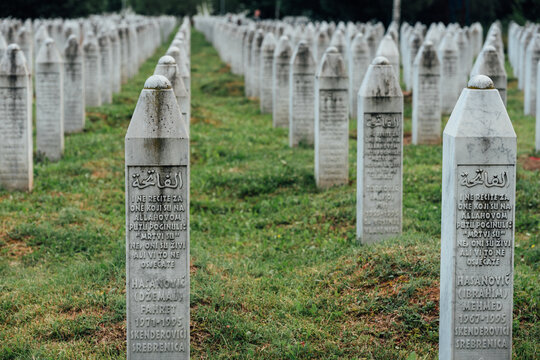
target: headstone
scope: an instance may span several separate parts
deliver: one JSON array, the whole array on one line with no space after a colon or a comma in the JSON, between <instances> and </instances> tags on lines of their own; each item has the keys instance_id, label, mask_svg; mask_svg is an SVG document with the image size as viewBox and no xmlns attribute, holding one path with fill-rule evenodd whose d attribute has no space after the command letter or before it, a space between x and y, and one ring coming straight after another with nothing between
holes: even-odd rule
<instances>
[{"instance_id":1,"label":"headstone","mask_svg":"<svg viewBox=\"0 0 540 360\"><path fill-rule=\"evenodd\" d=\"M495 87L499 92L499 93L506 107L507 78L507 74L495 48L495 47L487 44L479 54L474 65L470 75L472 77L479 75L485 75L492 79Z\"/></svg>"},{"instance_id":2,"label":"headstone","mask_svg":"<svg viewBox=\"0 0 540 360\"><path fill-rule=\"evenodd\" d=\"M454 39L451 33L447 33L444 37L438 49L438 56L441 68L441 108L443 113L449 114L453 109L459 95L459 91L461 87L460 82L460 78L458 56L458 49Z\"/></svg>"},{"instance_id":3,"label":"headstone","mask_svg":"<svg viewBox=\"0 0 540 360\"><path fill-rule=\"evenodd\" d=\"M540 91L537 91L536 110L536 119L535 140L535 149L537 152L540 151ZM540 84L540 60L537 65L537 84Z\"/></svg>"},{"instance_id":4,"label":"headstone","mask_svg":"<svg viewBox=\"0 0 540 360\"><path fill-rule=\"evenodd\" d=\"M32 89L31 80L26 65L26 60L22 52L16 44L9 45L5 54L0 60L0 183L0 187L9 190L20 190L31 191L33 186L32 125Z\"/></svg>"},{"instance_id":5,"label":"headstone","mask_svg":"<svg viewBox=\"0 0 540 360\"><path fill-rule=\"evenodd\" d=\"M112 72L111 76L112 82L112 93L119 93L121 90L121 60L121 50L122 52L120 41L118 28L114 25L109 32L109 38L111 46L111 68Z\"/></svg>"},{"instance_id":6,"label":"headstone","mask_svg":"<svg viewBox=\"0 0 540 360\"><path fill-rule=\"evenodd\" d=\"M403 154L403 95L397 78L389 61L383 57L376 57L369 67L358 94L357 171L357 241L366 244L371 243L401 234L402 226L402 176Z\"/></svg>"},{"instance_id":7,"label":"headstone","mask_svg":"<svg viewBox=\"0 0 540 360\"><path fill-rule=\"evenodd\" d=\"M190 328L189 221L189 140L187 130L169 81L164 76L154 75L146 81L131 120L125 139L126 224L126 236L127 342L127 356L129 360L144 359L179 359L188 360L190 356L189 334Z\"/></svg>"},{"instance_id":8,"label":"headstone","mask_svg":"<svg viewBox=\"0 0 540 360\"><path fill-rule=\"evenodd\" d=\"M524 115L531 115L536 114L536 92L537 90L536 77L537 64L540 59L540 33L535 33L530 41L525 54L526 59L525 62L524 93Z\"/></svg>"},{"instance_id":9,"label":"headstone","mask_svg":"<svg viewBox=\"0 0 540 360\"><path fill-rule=\"evenodd\" d=\"M24 54L26 61L26 65L27 69L30 74L33 72L33 41L32 36L30 30L24 26L19 29L18 34L18 41L17 43Z\"/></svg>"},{"instance_id":10,"label":"headstone","mask_svg":"<svg viewBox=\"0 0 540 360\"><path fill-rule=\"evenodd\" d=\"M100 51L101 68L100 82L101 98L102 104L108 104L112 103L112 65L111 46L110 42L109 37L106 33L101 33L98 38L98 42Z\"/></svg>"},{"instance_id":11,"label":"headstone","mask_svg":"<svg viewBox=\"0 0 540 360\"><path fill-rule=\"evenodd\" d=\"M525 79L526 59L526 51L531 40L532 40L535 30L530 26L524 33L520 41L519 50L518 65L518 89L523 90L524 88Z\"/></svg>"},{"instance_id":12,"label":"headstone","mask_svg":"<svg viewBox=\"0 0 540 360\"><path fill-rule=\"evenodd\" d=\"M413 88L413 78L414 62L420 48L422 44L422 39L421 34L416 31L413 31L407 45L407 59L406 66L404 66L404 78L406 85L406 90L409 91Z\"/></svg>"},{"instance_id":13,"label":"headstone","mask_svg":"<svg viewBox=\"0 0 540 360\"><path fill-rule=\"evenodd\" d=\"M327 48L329 44L330 40L328 36L327 30L325 27L321 27L317 33L316 38L314 42L315 44L315 48L314 55L316 59L317 63L319 63Z\"/></svg>"},{"instance_id":14,"label":"headstone","mask_svg":"<svg viewBox=\"0 0 540 360\"><path fill-rule=\"evenodd\" d=\"M513 256L514 240L516 152L516 136L501 98L488 77L479 74L469 81L468 88L464 89L447 124L443 134L442 212L441 245L439 359L470 359L509 360L512 356Z\"/></svg>"},{"instance_id":15,"label":"headstone","mask_svg":"<svg viewBox=\"0 0 540 360\"><path fill-rule=\"evenodd\" d=\"M35 77L36 91L36 125L37 141L36 139L37 152L42 154L51 161L56 161L60 159L62 155L64 146L64 142L63 75L63 63L62 58L53 40L49 37L43 44L36 58L36 73Z\"/></svg>"},{"instance_id":16,"label":"headstone","mask_svg":"<svg viewBox=\"0 0 540 360\"><path fill-rule=\"evenodd\" d=\"M244 67L245 97L252 97L254 93L253 91L252 68L252 48L254 41L253 41L255 34L255 29L250 29L247 35L246 42L244 50Z\"/></svg>"},{"instance_id":17,"label":"headstone","mask_svg":"<svg viewBox=\"0 0 540 360\"><path fill-rule=\"evenodd\" d=\"M69 133L83 131L85 122L85 106L83 62L83 55L77 39L73 33L67 40L64 52L64 132Z\"/></svg>"},{"instance_id":18,"label":"headstone","mask_svg":"<svg viewBox=\"0 0 540 360\"><path fill-rule=\"evenodd\" d=\"M440 143L441 123L441 87L440 64L434 47L431 41L427 41L421 47L414 62L413 69L413 82L412 117L412 144L436 144Z\"/></svg>"},{"instance_id":19,"label":"headstone","mask_svg":"<svg viewBox=\"0 0 540 360\"><path fill-rule=\"evenodd\" d=\"M129 34L127 26L124 23L120 26L118 36L119 34L119 40L121 47L121 83L124 84L128 81L129 77Z\"/></svg>"},{"instance_id":20,"label":"headstone","mask_svg":"<svg viewBox=\"0 0 540 360\"><path fill-rule=\"evenodd\" d=\"M289 126L289 78L290 62L292 51L290 44L286 36L282 36L279 40L274 53L273 72L273 102L273 126L288 128Z\"/></svg>"},{"instance_id":21,"label":"headstone","mask_svg":"<svg viewBox=\"0 0 540 360\"><path fill-rule=\"evenodd\" d=\"M337 185L343 185L348 183L348 174L349 170L348 157L349 120L348 113L348 79L344 61L336 48L330 46L323 56L318 67L315 80L315 120L314 137L315 159L315 178L317 187L324 189Z\"/></svg>"},{"instance_id":22,"label":"headstone","mask_svg":"<svg viewBox=\"0 0 540 360\"><path fill-rule=\"evenodd\" d=\"M85 98L85 105L92 107L101 106L102 103L101 98L101 89L100 85L101 75L101 63L99 46L93 33L87 32L83 43L84 55L84 62L85 92L84 90Z\"/></svg>"},{"instance_id":23,"label":"headstone","mask_svg":"<svg viewBox=\"0 0 540 360\"><path fill-rule=\"evenodd\" d=\"M397 46L391 35L385 35L381 41L378 47L376 56L385 57L393 67L396 78L399 83L400 75L400 64L399 51Z\"/></svg>"},{"instance_id":24,"label":"headstone","mask_svg":"<svg viewBox=\"0 0 540 360\"><path fill-rule=\"evenodd\" d=\"M268 32L265 36L261 48L260 73L260 111L263 113L272 113L273 107L272 108L273 87L272 89L273 81L273 57L276 44L275 39L272 33Z\"/></svg>"},{"instance_id":25,"label":"headstone","mask_svg":"<svg viewBox=\"0 0 540 360\"><path fill-rule=\"evenodd\" d=\"M369 47L364 37L361 33L358 33L352 42L349 54L350 57L349 62L349 92L350 112L351 118L357 118L357 95L371 60Z\"/></svg>"},{"instance_id":26,"label":"headstone","mask_svg":"<svg viewBox=\"0 0 540 360\"><path fill-rule=\"evenodd\" d=\"M1 32L0 33L0 58L2 58L7 50L7 46L8 46L6 41L3 36Z\"/></svg>"},{"instance_id":27,"label":"headstone","mask_svg":"<svg viewBox=\"0 0 540 360\"><path fill-rule=\"evenodd\" d=\"M461 89L468 80L469 74L471 68L472 56L470 55L472 51L472 43L467 40L464 29L459 29L455 34L454 38L458 51L458 73L460 74L459 83L459 89Z\"/></svg>"},{"instance_id":28,"label":"headstone","mask_svg":"<svg viewBox=\"0 0 540 360\"><path fill-rule=\"evenodd\" d=\"M251 59L251 70L252 74L251 77L252 81L252 85L253 97L260 97L260 90L261 86L260 81L261 51L261 47L264 35L261 29L258 29L255 34L254 37L251 52L252 50Z\"/></svg>"},{"instance_id":29,"label":"headstone","mask_svg":"<svg viewBox=\"0 0 540 360\"><path fill-rule=\"evenodd\" d=\"M171 56L165 55L159 59L158 64L155 69L154 75L161 75L166 77L171 83L180 110L185 121L187 131L189 132L190 125L187 119L190 119L190 112L189 95L185 87L179 70L176 64L175 59Z\"/></svg>"},{"instance_id":30,"label":"headstone","mask_svg":"<svg viewBox=\"0 0 540 360\"><path fill-rule=\"evenodd\" d=\"M303 40L299 42L292 56L290 66L290 79L289 90L290 94L289 107L289 145L292 147L298 146L301 142L309 145L313 145L314 139L314 83L316 68L316 63L310 48L306 42Z\"/></svg>"}]
</instances>

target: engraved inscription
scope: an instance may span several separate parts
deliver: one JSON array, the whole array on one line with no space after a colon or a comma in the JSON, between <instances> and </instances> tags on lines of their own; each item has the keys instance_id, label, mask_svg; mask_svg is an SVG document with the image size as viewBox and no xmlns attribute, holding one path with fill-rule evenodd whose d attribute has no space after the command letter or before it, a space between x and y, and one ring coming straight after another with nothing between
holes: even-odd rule
<instances>
[{"instance_id":1,"label":"engraved inscription","mask_svg":"<svg viewBox=\"0 0 540 360\"><path fill-rule=\"evenodd\" d=\"M159 353L162 358L177 358L177 353L187 353L189 344L189 251L187 231L188 227L187 187L186 182L187 171L186 166L128 166L127 194L128 208L127 220L128 236L127 250L128 272L127 286L128 290L128 347L133 358L145 359L151 353Z\"/></svg>"},{"instance_id":2,"label":"engraved inscription","mask_svg":"<svg viewBox=\"0 0 540 360\"><path fill-rule=\"evenodd\" d=\"M364 174L364 195L363 228L364 238L376 239L389 234L400 234L402 225L401 220L402 183L401 179L402 165L402 113L365 113L364 118Z\"/></svg>"},{"instance_id":3,"label":"engraved inscription","mask_svg":"<svg viewBox=\"0 0 540 360\"><path fill-rule=\"evenodd\" d=\"M513 191L515 179L513 165L458 165L458 177L456 210L457 218L455 226L457 231L455 264L454 333L455 359L506 359L510 357L511 345L513 280L514 212L514 204Z\"/></svg>"},{"instance_id":4,"label":"engraved inscription","mask_svg":"<svg viewBox=\"0 0 540 360\"><path fill-rule=\"evenodd\" d=\"M319 182L322 184L343 184L347 182L348 176L348 111L347 98L348 94L347 90L333 90L319 90L319 164Z\"/></svg>"},{"instance_id":5,"label":"engraved inscription","mask_svg":"<svg viewBox=\"0 0 540 360\"><path fill-rule=\"evenodd\" d=\"M292 140L292 144L295 145L302 141L308 144L313 144L314 130L314 78L313 74L293 74L293 79L292 83L293 87L293 103L290 104L292 113L291 134Z\"/></svg>"}]
</instances>

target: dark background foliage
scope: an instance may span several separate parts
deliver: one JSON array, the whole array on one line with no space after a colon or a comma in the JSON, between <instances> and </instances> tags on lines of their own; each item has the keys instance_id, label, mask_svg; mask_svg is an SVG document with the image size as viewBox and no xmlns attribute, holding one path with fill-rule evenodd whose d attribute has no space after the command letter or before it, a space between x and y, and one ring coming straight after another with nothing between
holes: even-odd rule
<instances>
[{"instance_id":1,"label":"dark background foliage","mask_svg":"<svg viewBox=\"0 0 540 360\"><path fill-rule=\"evenodd\" d=\"M286 15L303 15L314 19L363 21L380 20L387 24L391 19L392 0L2 0L0 4L0 17L32 18L41 17L63 17L70 18L105 12L118 11L125 5L132 7L137 13L155 15L159 14L192 15L196 13L197 5L203 2L210 4L214 13L246 11L250 16L256 8L261 10L261 17L265 18L282 17ZM413 23L417 21L428 23L436 21L451 22L458 22L462 24L478 21L484 24L488 24L497 19L504 21L513 20L523 24L526 20L540 22L540 0L402 0L402 20Z\"/></svg>"}]
</instances>

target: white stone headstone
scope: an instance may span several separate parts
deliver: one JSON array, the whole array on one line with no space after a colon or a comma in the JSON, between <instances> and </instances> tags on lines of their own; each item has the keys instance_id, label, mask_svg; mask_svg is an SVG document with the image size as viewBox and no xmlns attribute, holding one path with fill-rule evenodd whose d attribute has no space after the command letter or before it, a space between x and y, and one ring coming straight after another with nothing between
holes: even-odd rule
<instances>
[{"instance_id":1,"label":"white stone headstone","mask_svg":"<svg viewBox=\"0 0 540 360\"><path fill-rule=\"evenodd\" d=\"M290 92L289 109L289 145L293 147L297 146L301 142L309 145L313 145L314 139L314 84L316 68L316 63L310 48L306 42L302 39L298 44L291 58L290 67L289 92Z\"/></svg>"},{"instance_id":2,"label":"white stone headstone","mask_svg":"<svg viewBox=\"0 0 540 360\"><path fill-rule=\"evenodd\" d=\"M537 64L540 59L540 33L535 33L530 41L525 53L525 74L523 83L524 97L524 115L531 115L536 114L536 90L537 92L536 76Z\"/></svg>"},{"instance_id":3,"label":"white stone headstone","mask_svg":"<svg viewBox=\"0 0 540 360\"><path fill-rule=\"evenodd\" d=\"M412 113L412 140L413 144L440 144L441 134L441 86L440 65L436 51L430 40L423 44L418 53L413 66L413 84Z\"/></svg>"},{"instance_id":4,"label":"white stone headstone","mask_svg":"<svg viewBox=\"0 0 540 360\"><path fill-rule=\"evenodd\" d=\"M98 38L98 42L100 51L100 56L101 64L100 71L101 69L100 80L101 100L103 104L108 104L112 103L112 75L112 57L111 46L109 36L105 33L101 33Z\"/></svg>"},{"instance_id":5,"label":"white stone headstone","mask_svg":"<svg viewBox=\"0 0 540 360\"><path fill-rule=\"evenodd\" d=\"M292 50L289 42L287 36L282 36L279 40L275 49L273 67L273 98L272 102L273 108L272 112L273 116L273 126L289 128L289 81L290 61L292 54Z\"/></svg>"},{"instance_id":6,"label":"white stone headstone","mask_svg":"<svg viewBox=\"0 0 540 360\"><path fill-rule=\"evenodd\" d=\"M439 359L471 359L510 360L512 355L513 262L515 206L516 136L504 105L499 94L488 77L479 75L469 81L469 87L463 90L443 133L442 207L441 244Z\"/></svg>"},{"instance_id":7,"label":"white stone headstone","mask_svg":"<svg viewBox=\"0 0 540 360\"><path fill-rule=\"evenodd\" d=\"M92 107L101 106L102 103L101 98L101 62L99 46L93 33L87 32L83 43L84 57L85 90L85 105Z\"/></svg>"},{"instance_id":8,"label":"white stone headstone","mask_svg":"<svg viewBox=\"0 0 540 360\"><path fill-rule=\"evenodd\" d=\"M178 105L186 124L186 128L189 135L190 125L190 110L189 95L186 89L174 58L171 56L165 55L159 59L158 64L155 69L154 75L161 75L166 77L171 83Z\"/></svg>"},{"instance_id":9,"label":"white stone headstone","mask_svg":"<svg viewBox=\"0 0 540 360\"><path fill-rule=\"evenodd\" d=\"M9 190L19 190L28 191L32 190L33 184L32 101L32 86L24 55L16 44L10 44L0 62L0 187Z\"/></svg>"},{"instance_id":10,"label":"white stone headstone","mask_svg":"<svg viewBox=\"0 0 540 360\"><path fill-rule=\"evenodd\" d=\"M394 69L394 73L399 84L400 74L400 60L398 47L393 39L391 35L384 36L379 45L377 51L376 56L384 57L387 59Z\"/></svg>"},{"instance_id":11,"label":"white stone headstone","mask_svg":"<svg viewBox=\"0 0 540 360\"><path fill-rule=\"evenodd\" d=\"M317 187L323 189L338 185L343 185L348 183L349 166L348 161L348 137L349 133L348 100L348 77L344 62L341 55L335 47L329 47L324 54L318 67L315 80L315 126L314 131L315 165L315 178Z\"/></svg>"},{"instance_id":12,"label":"white stone headstone","mask_svg":"<svg viewBox=\"0 0 540 360\"><path fill-rule=\"evenodd\" d=\"M354 38L351 45L349 53L349 90L350 114L352 118L357 118L357 95L363 80L365 74L371 61L370 52L369 48L364 36L359 32Z\"/></svg>"},{"instance_id":13,"label":"white stone headstone","mask_svg":"<svg viewBox=\"0 0 540 360\"><path fill-rule=\"evenodd\" d=\"M535 137L535 149L536 151L540 151L540 91L537 91L536 98L537 96L536 105L536 118ZM537 84L540 84L540 60L537 65Z\"/></svg>"},{"instance_id":14,"label":"white stone headstone","mask_svg":"<svg viewBox=\"0 0 540 360\"><path fill-rule=\"evenodd\" d=\"M357 165L357 241L366 244L378 241L401 234L402 226L402 177L403 155L403 95L392 65L385 57L376 57L369 67L358 94L358 111L357 134L358 138Z\"/></svg>"},{"instance_id":15,"label":"white stone headstone","mask_svg":"<svg viewBox=\"0 0 540 360\"><path fill-rule=\"evenodd\" d=\"M260 82L261 52L261 46L264 38L264 34L262 30L258 29L255 33L251 50L252 51L251 58L251 73L253 97L260 97L260 90L261 86Z\"/></svg>"},{"instance_id":16,"label":"white stone headstone","mask_svg":"<svg viewBox=\"0 0 540 360\"><path fill-rule=\"evenodd\" d=\"M272 113L273 109L272 103L273 91L272 84L273 86L273 66L274 54L276 43L274 36L271 32L267 32L261 45L260 66L260 111L263 113Z\"/></svg>"},{"instance_id":17,"label":"white stone headstone","mask_svg":"<svg viewBox=\"0 0 540 360\"><path fill-rule=\"evenodd\" d=\"M83 54L77 39L76 35L73 34L67 39L64 51L64 132L69 133L78 132L84 130L85 118L85 106Z\"/></svg>"},{"instance_id":18,"label":"white stone headstone","mask_svg":"<svg viewBox=\"0 0 540 360\"><path fill-rule=\"evenodd\" d=\"M438 49L438 56L441 68L441 108L443 113L450 113L453 109L458 98L461 87L460 82L461 77L460 75L459 66L458 49L454 38L449 31L444 37Z\"/></svg>"},{"instance_id":19,"label":"white stone headstone","mask_svg":"<svg viewBox=\"0 0 540 360\"><path fill-rule=\"evenodd\" d=\"M495 87L499 92L504 104L506 107L507 78L507 74L495 48L490 45L486 45L478 55L474 66L470 74L471 78L477 75L485 75L492 79Z\"/></svg>"},{"instance_id":20,"label":"white stone headstone","mask_svg":"<svg viewBox=\"0 0 540 360\"><path fill-rule=\"evenodd\" d=\"M36 60L36 73L35 77L36 91L36 125L37 141L36 139L37 152L42 154L51 161L56 161L60 159L63 153L64 145L64 115L63 100L64 96L63 85L63 60L53 40L48 37L44 42L39 51Z\"/></svg>"},{"instance_id":21,"label":"white stone headstone","mask_svg":"<svg viewBox=\"0 0 540 360\"><path fill-rule=\"evenodd\" d=\"M146 359L169 359L190 360L190 336L189 209L189 139L187 130L169 81L164 76L154 75L146 81L131 120L125 139L126 226L127 356L129 360Z\"/></svg>"}]
</instances>

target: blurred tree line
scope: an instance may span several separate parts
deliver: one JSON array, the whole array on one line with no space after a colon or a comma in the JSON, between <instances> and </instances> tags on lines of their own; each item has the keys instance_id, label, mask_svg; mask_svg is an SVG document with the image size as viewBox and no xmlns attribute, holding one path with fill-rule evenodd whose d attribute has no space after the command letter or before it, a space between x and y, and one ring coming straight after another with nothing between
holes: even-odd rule
<instances>
[{"instance_id":1,"label":"blurred tree line","mask_svg":"<svg viewBox=\"0 0 540 360\"><path fill-rule=\"evenodd\" d=\"M313 19L363 21L380 20L387 24L391 20L392 0L236 0L14 0L0 0L0 17L34 18L39 17L60 17L71 18L106 12L118 11L127 6L131 7L136 13L154 15L162 14L183 15L192 15L196 13L198 4L205 3L212 9L214 14L245 11L250 17L256 9L260 9L262 18L284 17L288 15L309 17ZM512 19L520 23L527 20L540 22L540 0L403 0L402 5L402 21L430 23L435 21L467 23L478 21L487 25L497 19L505 21Z\"/></svg>"}]
</instances>

